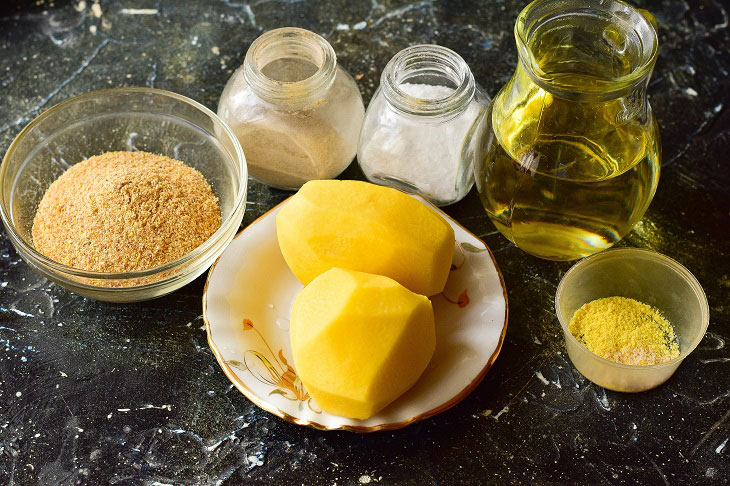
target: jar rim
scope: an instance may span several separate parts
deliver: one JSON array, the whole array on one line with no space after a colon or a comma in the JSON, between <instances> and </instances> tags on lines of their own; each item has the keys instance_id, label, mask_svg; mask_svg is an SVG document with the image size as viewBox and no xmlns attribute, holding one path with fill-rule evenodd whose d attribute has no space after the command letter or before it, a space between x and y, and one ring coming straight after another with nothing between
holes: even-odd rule
<instances>
[{"instance_id":1,"label":"jar rim","mask_svg":"<svg viewBox=\"0 0 730 486\"><path fill-rule=\"evenodd\" d=\"M397 111L416 116L430 116L457 115L464 111L474 96L476 84L469 66L459 54L448 48L433 44L418 44L402 50L392 57L384 69L381 76L381 88L386 99ZM456 87L448 96L440 98L420 98L412 96L402 89L401 85L406 78L427 74L446 78Z\"/></svg>"},{"instance_id":2,"label":"jar rim","mask_svg":"<svg viewBox=\"0 0 730 486\"><path fill-rule=\"evenodd\" d=\"M328 41L318 34L305 29L294 27L286 27L269 30L254 40L247 51L243 66L243 75L255 93L265 100L274 102L295 99L308 98L319 94L330 87L335 78L337 67L336 53ZM296 81L281 81L268 76L262 71L271 61L288 57L293 58L304 58L316 65L318 70L310 76Z\"/></svg>"},{"instance_id":3,"label":"jar rim","mask_svg":"<svg viewBox=\"0 0 730 486\"><path fill-rule=\"evenodd\" d=\"M657 29L648 11L635 8L621 0L603 0L599 3L585 0L564 0L557 2L553 0L534 0L520 12L515 24L514 31L520 62L534 81L545 90L566 98L589 96L605 99L610 99L625 94L640 84L647 82L655 64L658 53L658 40ZM640 53L638 61L633 65L628 73L608 79L594 80L593 86L583 86L557 79L542 69L530 45L533 36L538 28L565 16L602 17L610 19L611 23L623 29L623 32L633 31L636 35Z\"/></svg>"}]
</instances>

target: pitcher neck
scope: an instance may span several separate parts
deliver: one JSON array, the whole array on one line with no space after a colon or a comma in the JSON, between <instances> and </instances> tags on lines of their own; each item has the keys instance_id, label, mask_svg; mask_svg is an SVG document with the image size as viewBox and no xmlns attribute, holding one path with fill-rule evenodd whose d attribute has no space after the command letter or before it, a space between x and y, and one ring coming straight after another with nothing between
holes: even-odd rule
<instances>
[{"instance_id":1,"label":"pitcher neck","mask_svg":"<svg viewBox=\"0 0 730 486\"><path fill-rule=\"evenodd\" d=\"M561 98L577 100L606 100L635 95L645 89L657 58L658 44L656 29L650 20L638 10L618 0L604 0L597 2L586 0L535 0L521 12L515 25L515 33L520 65L539 87Z\"/></svg>"}]
</instances>

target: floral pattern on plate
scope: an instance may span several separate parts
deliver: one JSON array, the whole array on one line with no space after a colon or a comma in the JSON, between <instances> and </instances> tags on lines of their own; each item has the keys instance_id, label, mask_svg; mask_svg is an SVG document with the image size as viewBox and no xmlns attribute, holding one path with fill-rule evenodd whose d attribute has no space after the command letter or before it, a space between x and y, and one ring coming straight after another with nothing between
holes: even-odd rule
<instances>
[{"instance_id":1,"label":"floral pattern on plate","mask_svg":"<svg viewBox=\"0 0 730 486\"><path fill-rule=\"evenodd\" d=\"M322 412L312 406L312 400L295 371L289 364L283 354L283 350L279 348L278 358L254 325L250 319L244 318L242 327L244 331L254 330L262 341L271 359L267 358L265 354L256 350L249 349L244 352L244 362L234 360L226 361L227 364L241 371L249 371L253 377L262 383L273 387L267 396L279 395L288 400L301 402L300 407L304 402L315 413Z\"/></svg>"}]
</instances>

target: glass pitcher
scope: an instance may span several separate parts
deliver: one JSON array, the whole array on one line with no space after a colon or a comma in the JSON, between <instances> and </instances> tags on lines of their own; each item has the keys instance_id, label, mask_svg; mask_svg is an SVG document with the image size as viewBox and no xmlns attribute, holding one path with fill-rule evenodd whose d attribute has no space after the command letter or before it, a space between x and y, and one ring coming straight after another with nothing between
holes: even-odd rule
<instances>
[{"instance_id":1,"label":"glass pitcher","mask_svg":"<svg viewBox=\"0 0 730 486\"><path fill-rule=\"evenodd\" d=\"M487 116L490 126L485 144L486 156L475 168L476 185L487 213L500 232L524 251L550 260L572 260L592 254L611 246L621 239L643 215L655 193L659 177L661 153L658 127L646 95L647 85L656 60L658 48L657 34L653 24L637 10L618 0L535 0L521 12L514 27L519 61L513 76L497 95Z\"/></svg>"}]
</instances>

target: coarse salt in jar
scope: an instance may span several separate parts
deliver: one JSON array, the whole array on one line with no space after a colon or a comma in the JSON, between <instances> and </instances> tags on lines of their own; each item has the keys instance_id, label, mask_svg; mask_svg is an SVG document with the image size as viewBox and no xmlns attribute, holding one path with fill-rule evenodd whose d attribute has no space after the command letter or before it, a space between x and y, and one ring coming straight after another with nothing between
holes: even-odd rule
<instances>
[{"instance_id":1,"label":"coarse salt in jar","mask_svg":"<svg viewBox=\"0 0 730 486\"><path fill-rule=\"evenodd\" d=\"M250 175L255 179L276 188L294 190L309 180L334 178L348 166L356 154L358 138L364 114L364 105L355 81L345 70L338 66L333 48L324 38L312 32L298 28L281 28L267 32L256 39L248 50L243 64L230 78L219 100L218 115L228 123L243 147Z\"/></svg>"},{"instance_id":2,"label":"coarse salt in jar","mask_svg":"<svg viewBox=\"0 0 730 486\"><path fill-rule=\"evenodd\" d=\"M466 62L454 51L438 45L416 45L399 52L388 63L381 76L381 83L368 108L359 141L358 162L370 182L391 186L420 195L440 206L457 202L467 194L473 184L472 166L481 153L479 144L484 117L490 101L485 92L477 85Z\"/></svg>"}]
</instances>

